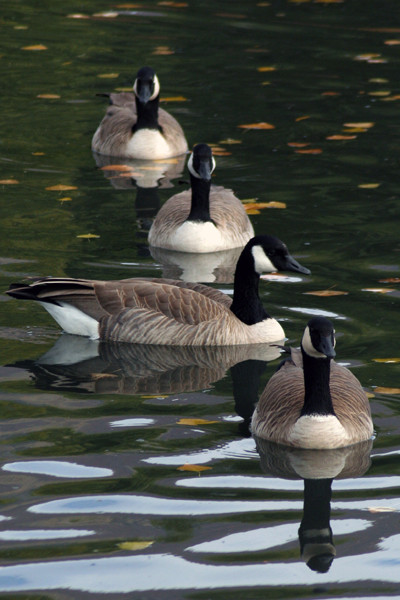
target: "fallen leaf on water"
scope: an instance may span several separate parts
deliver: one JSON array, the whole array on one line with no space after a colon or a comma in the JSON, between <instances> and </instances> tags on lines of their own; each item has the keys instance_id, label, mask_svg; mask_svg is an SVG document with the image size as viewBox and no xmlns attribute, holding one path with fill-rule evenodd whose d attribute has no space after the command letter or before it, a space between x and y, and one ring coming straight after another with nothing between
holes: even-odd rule
<instances>
[{"instance_id":1,"label":"fallen leaf on water","mask_svg":"<svg viewBox=\"0 0 400 600\"><path fill-rule=\"evenodd\" d=\"M391 278L387 278L378 280L379 282L384 283L400 283L400 277L389 277Z\"/></svg>"},{"instance_id":2,"label":"fallen leaf on water","mask_svg":"<svg viewBox=\"0 0 400 600\"><path fill-rule=\"evenodd\" d=\"M322 149L318 148L310 148L308 149L302 149L294 151L297 153L304 154L310 154L314 155L323 153Z\"/></svg>"},{"instance_id":3,"label":"fallen leaf on water","mask_svg":"<svg viewBox=\"0 0 400 600\"><path fill-rule=\"evenodd\" d=\"M184 471L199 472L212 469L212 467L192 464L185 464L177 468L177 470Z\"/></svg>"},{"instance_id":4,"label":"fallen leaf on water","mask_svg":"<svg viewBox=\"0 0 400 600\"><path fill-rule=\"evenodd\" d=\"M89 16L84 14L78 13L73 13L75 14L71 14L67 15L67 18L80 19L89 19Z\"/></svg>"},{"instance_id":5,"label":"fallen leaf on water","mask_svg":"<svg viewBox=\"0 0 400 600\"><path fill-rule=\"evenodd\" d=\"M349 140L356 139L357 136L355 135L343 135L337 134L335 135L327 136L326 139L329 140L335 141L338 140Z\"/></svg>"},{"instance_id":6,"label":"fallen leaf on water","mask_svg":"<svg viewBox=\"0 0 400 600\"><path fill-rule=\"evenodd\" d=\"M94 13L93 16L94 17L107 18L114 18L118 17L118 12L112 11L105 11L103 12Z\"/></svg>"},{"instance_id":7,"label":"fallen leaf on water","mask_svg":"<svg viewBox=\"0 0 400 600\"><path fill-rule=\"evenodd\" d=\"M257 215L261 214L261 211L257 209L246 209L246 213L249 215Z\"/></svg>"},{"instance_id":8,"label":"fallen leaf on water","mask_svg":"<svg viewBox=\"0 0 400 600\"><path fill-rule=\"evenodd\" d=\"M160 98L160 102L182 102L187 101L187 98L183 96L173 96L169 97L164 97Z\"/></svg>"},{"instance_id":9,"label":"fallen leaf on water","mask_svg":"<svg viewBox=\"0 0 400 600\"><path fill-rule=\"evenodd\" d=\"M309 143L308 143L290 142L286 144L290 147L302 148L303 147L309 146Z\"/></svg>"},{"instance_id":10,"label":"fallen leaf on water","mask_svg":"<svg viewBox=\"0 0 400 600\"><path fill-rule=\"evenodd\" d=\"M43 152L32 152L32 155L35 156L42 156L46 154Z\"/></svg>"},{"instance_id":11,"label":"fallen leaf on water","mask_svg":"<svg viewBox=\"0 0 400 600\"><path fill-rule=\"evenodd\" d=\"M400 94L395 95L391 96L390 96L383 98L382 97L382 101L393 101L400 100Z\"/></svg>"},{"instance_id":12,"label":"fallen leaf on water","mask_svg":"<svg viewBox=\"0 0 400 600\"><path fill-rule=\"evenodd\" d=\"M342 124L346 127L355 128L363 128L367 129L373 127L375 123L373 122L348 122L350 123L346 123Z\"/></svg>"},{"instance_id":13,"label":"fallen leaf on water","mask_svg":"<svg viewBox=\"0 0 400 600\"><path fill-rule=\"evenodd\" d=\"M386 394L390 395L393 394L395 395L400 394L400 388L382 387L379 386L374 389L375 393Z\"/></svg>"},{"instance_id":14,"label":"fallen leaf on water","mask_svg":"<svg viewBox=\"0 0 400 600\"><path fill-rule=\"evenodd\" d=\"M390 292L394 292L396 290L389 288L363 288L362 291L364 291L376 293L380 293L385 294Z\"/></svg>"},{"instance_id":15,"label":"fallen leaf on water","mask_svg":"<svg viewBox=\"0 0 400 600\"><path fill-rule=\"evenodd\" d=\"M248 124L238 125L239 128L248 129L253 129L266 130L275 129L275 126L271 124L264 122L258 122L260 123L256 123Z\"/></svg>"},{"instance_id":16,"label":"fallen leaf on water","mask_svg":"<svg viewBox=\"0 0 400 600\"><path fill-rule=\"evenodd\" d=\"M400 358L376 358L372 359L374 362L383 363L400 363Z\"/></svg>"},{"instance_id":17,"label":"fallen leaf on water","mask_svg":"<svg viewBox=\"0 0 400 600\"><path fill-rule=\"evenodd\" d=\"M340 95L340 92L330 91L325 91L327 92L322 92L322 94L320 95L327 96L336 96Z\"/></svg>"},{"instance_id":18,"label":"fallen leaf on water","mask_svg":"<svg viewBox=\"0 0 400 600\"><path fill-rule=\"evenodd\" d=\"M36 45L32 45L23 47L20 49L31 51L38 51L45 50L49 49L44 45L42 44L38 44Z\"/></svg>"},{"instance_id":19,"label":"fallen leaf on water","mask_svg":"<svg viewBox=\"0 0 400 600\"><path fill-rule=\"evenodd\" d=\"M170 47L164 46L157 46L152 53L154 55L169 55L174 54L174 51L169 48Z\"/></svg>"},{"instance_id":20,"label":"fallen leaf on water","mask_svg":"<svg viewBox=\"0 0 400 600\"><path fill-rule=\"evenodd\" d=\"M242 143L242 140L232 139L234 138L226 138L228 139L218 141L221 144L225 144L229 145L240 144Z\"/></svg>"},{"instance_id":21,"label":"fallen leaf on water","mask_svg":"<svg viewBox=\"0 0 400 600\"><path fill-rule=\"evenodd\" d=\"M328 289L324 290L318 290L314 291L304 292L304 294L308 295L312 295L324 297L332 296L347 295L348 295L348 292L336 290Z\"/></svg>"},{"instance_id":22,"label":"fallen leaf on water","mask_svg":"<svg viewBox=\"0 0 400 600\"><path fill-rule=\"evenodd\" d=\"M377 188L382 184L378 183L366 183L364 184L360 184L357 186L358 188L367 189L375 189Z\"/></svg>"},{"instance_id":23,"label":"fallen leaf on water","mask_svg":"<svg viewBox=\"0 0 400 600\"><path fill-rule=\"evenodd\" d=\"M384 90L381 90L377 91L372 91L368 92L368 95L376 97L379 97L390 96L391 92L391 91Z\"/></svg>"},{"instance_id":24,"label":"fallen leaf on water","mask_svg":"<svg viewBox=\"0 0 400 600\"><path fill-rule=\"evenodd\" d=\"M276 67L272 66L265 66L263 67L259 67L256 69L260 72L268 72L275 71L276 69Z\"/></svg>"},{"instance_id":25,"label":"fallen leaf on water","mask_svg":"<svg viewBox=\"0 0 400 600\"><path fill-rule=\"evenodd\" d=\"M61 191L74 190L79 189L75 186L61 184L57 184L57 185L46 187L45 189L49 191Z\"/></svg>"},{"instance_id":26,"label":"fallen leaf on water","mask_svg":"<svg viewBox=\"0 0 400 600\"><path fill-rule=\"evenodd\" d=\"M122 3L124 4L120 4L116 5L116 8L123 9L132 9L141 8L142 6L143 5L132 3Z\"/></svg>"},{"instance_id":27,"label":"fallen leaf on water","mask_svg":"<svg viewBox=\"0 0 400 600\"><path fill-rule=\"evenodd\" d=\"M224 149L214 149L213 147L213 155L218 156L231 156L232 154L231 152Z\"/></svg>"},{"instance_id":28,"label":"fallen leaf on water","mask_svg":"<svg viewBox=\"0 0 400 600\"><path fill-rule=\"evenodd\" d=\"M386 45L390 45L388 46L395 45L400 45L400 40L396 39L393 39L389 40L385 40L384 43Z\"/></svg>"},{"instance_id":29,"label":"fallen leaf on water","mask_svg":"<svg viewBox=\"0 0 400 600\"><path fill-rule=\"evenodd\" d=\"M376 395L370 392L365 392L367 397L367 398L371 399L369 398L374 398L375 396Z\"/></svg>"},{"instance_id":30,"label":"fallen leaf on water","mask_svg":"<svg viewBox=\"0 0 400 600\"><path fill-rule=\"evenodd\" d=\"M295 122L299 122L303 120L309 119L311 117L307 115L304 116L296 117Z\"/></svg>"},{"instance_id":31,"label":"fallen leaf on water","mask_svg":"<svg viewBox=\"0 0 400 600\"><path fill-rule=\"evenodd\" d=\"M64 197L62 198L61 198L56 199L60 202L72 201L72 198L70 197Z\"/></svg>"},{"instance_id":32,"label":"fallen leaf on water","mask_svg":"<svg viewBox=\"0 0 400 600\"><path fill-rule=\"evenodd\" d=\"M188 425L201 425L214 423L218 423L218 421L212 421L199 418L181 418L177 423L177 424Z\"/></svg>"},{"instance_id":33,"label":"fallen leaf on water","mask_svg":"<svg viewBox=\"0 0 400 600\"><path fill-rule=\"evenodd\" d=\"M120 549L133 551L146 549L154 543L153 541L127 541L117 544L117 545Z\"/></svg>"},{"instance_id":34,"label":"fallen leaf on water","mask_svg":"<svg viewBox=\"0 0 400 600\"><path fill-rule=\"evenodd\" d=\"M392 507L371 507L368 509L370 513L377 513L396 512L397 510L397 509Z\"/></svg>"},{"instance_id":35,"label":"fallen leaf on water","mask_svg":"<svg viewBox=\"0 0 400 600\"><path fill-rule=\"evenodd\" d=\"M61 96L57 94L50 94L43 93L45 94L39 94L36 96L37 98L48 99L57 99L61 98Z\"/></svg>"},{"instance_id":36,"label":"fallen leaf on water","mask_svg":"<svg viewBox=\"0 0 400 600\"><path fill-rule=\"evenodd\" d=\"M365 54L361 54L354 57L354 60L361 61L369 61L369 60L377 58L381 56L381 54L377 53L367 53Z\"/></svg>"},{"instance_id":37,"label":"fallen leaf on water","mask_svg":"<svg viewBox=\"0 0 400 600\"><path fill-rule=\"evenodd\" d=\"M76 236L77 238L90 239L100 238L100 236L95 234L88 233L86 234L81 234Z\"/></svg>"},{"instance_id":38,"label":"fallen leaf on water","mask_svg":"<svg viewBox=\"0 0 400 600\"><path fill-rule=\"evenodd\" d=\"M351 127L341 130L345 133L343 134L356 133L363 133L368 131L368 128L356 127L349 128Z\"/></svg>"},{"instance_id":39,"label":"fallen leaf on water","mask_svg":"<svg viewBox=\"0 0 400 600\"><path fill-rule=\"evenodd\" d=\"M370 78L368 81L372 83L388 83L389 81L387 79L383 78Z\"/></svg>"},{"instance_id":40,"label":"fallen leaf on water","mask_svg":"<svg viewBox=\"0 0 400 600\"><path fill-rule=\"evenodd\" d=\"M127 165L123 164L113 164L111 165L107 165L100 167L101 170L105 170L105 171L109 170L116 171L130 171L131 169L131 167Z\"/></svg>"},{"instance_id":41,"label":"fallen leaf on water","mask_svg":"<svg viewBox=\"0 0 400 600\"><path fill-rule=\"evenodd\" d=\"M10 185L19 184L19 181L15 179L2 179L4 180L0 180L0 184L5 185Z\"/></svg>"},{"instance_id":42,"label":"fallen leaf on water","mask_svg":"<svg viewBox=\"0 0 400 600\"><path fill-rule=\"evenodd\" d=\"M167 0L162 1L158 2L158 5L165 6L170 6L176 8L184 8L188 6L188 4L184 2L175 2Z\"/></svg>"},{"instance_id":43,"label":"fallen leaf on water","mask_svg":"<svg viewBox=\"0 0 400 600\"><path fill-rule=\"evenodd\" d=\"M110 79L119 77L119 73L105 73L103 74L98 74L97 77L99 78Z\"/></svg>"},{"instance_id":44,"label":"fallen leaf on water","mask_svg":"<svg viewBox=\"0 0 400 600\"><path fill-rule=\"evenodd\" d=\"M245 210L249 213L249 211L254 210L258 210L266 208L277 208L282 209L286 208L286 204L282 202L275 201L265 202L249 202L244 201L244 206Z\"/></svg>"}]
</instances>

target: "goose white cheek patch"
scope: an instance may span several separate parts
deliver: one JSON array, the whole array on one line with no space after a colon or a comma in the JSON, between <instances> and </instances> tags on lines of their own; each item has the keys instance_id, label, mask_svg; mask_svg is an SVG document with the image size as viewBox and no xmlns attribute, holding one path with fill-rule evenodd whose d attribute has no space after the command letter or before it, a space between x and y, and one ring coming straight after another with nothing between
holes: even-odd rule
<instances>
[{"instance_id":1,"label":"goose white cheek patch","mask_svg":"<svg viewBox=\"0 0 400 600\"><path fill-rule=\"evenodd\" d=\"M277 271L277 269L270 260L265 253L261 246L254 246L252 249L252 253L254 260L254 267L256 272L260 274L266 272L273 272Z\"/></svg>"},{"instance_id":2,"label":"goose white cheek patch","mask_svg":"<svg viewBox=\"0 0 400 600\"><path fill-rule=\"evenodd\" d=\"M312 343L309 327L307 326L304 332L302 340L302 346L305 352L310 356L316 358L326 358L325 354L320 352L315 349ZM334 342L333 346L335 347L336 343L335 339Z\"/></svg>"}]
</instances>

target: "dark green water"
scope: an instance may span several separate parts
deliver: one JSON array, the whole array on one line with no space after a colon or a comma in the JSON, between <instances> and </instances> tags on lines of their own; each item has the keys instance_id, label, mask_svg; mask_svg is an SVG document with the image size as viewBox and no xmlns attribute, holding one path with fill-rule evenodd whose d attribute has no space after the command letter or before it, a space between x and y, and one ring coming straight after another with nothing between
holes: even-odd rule
<instances>
[{"instance_id":1,"label":"dark green water","mask_svg":"<svg viewBox=\"0 0 400 600\"><path fill-rule=\"evenodd\" d=\"M377 438L361 457L347 451L331 456L325 478L333 478L331 503L329 484L307 484L303 510L305 468L295 475L301 456L276 456L249 438L246 423L257 395L278 363L246 362L230 370L231 365L249 356L100 347L100 356L85 345L86 361L62 366L37 361L60 339L59 329L41 307L0 296L1 380L0 594L10 598L194 598L300 598L390 597L398 593L400 544L398 517L400 431L399 392L376 388L400 388L399 362L378 362L374 359L399 359L399 283L380 281L400 277L398 139L400 36L397 0L326 2L254 2L122 3L35 2L31 0L0 5L2 93L0 119L0 179L18 183L0 183L0 290L27 276L62 275L105 279L178 273L151 256L146 243L148 225L158 206L181 186L179 164L171 165L171 180L154 193L137 189L131 180L98 168L90 150L90 140L106 108L97 93L131 86L138 67L150 63L158 73L164 98L185 97L162 104L179 120L191 145L202 141L226 149L217 159L214 182L232 188L241 199L284 202L287 209L265 209L251 217L256 233L274 233L313 274L302 279L261 283L261 294L271 314L281 319L290 342L297 345L305 323L313 313L332 316L338 335L338 360L351 366L370 395ZM330 503L333 537L324 541L337 554L324 574L321 560L312 571L301 558L298 528L328 529ZM306 293L330 288L348 293L324 298ZM246 130L237 126L262 122L276 126L269 130ZM199 472L176 470L186 463L210 468ZM45 189L60 184L76 188L62 192ZM182 418L212 421L204 424L178 423ZM216 286L232 289L227 276ZM92 240L76 237L88 233L98 236ZM40 44L48 49L22 49ZM78 12L90 18L69 18ZM78 355L75 344L68 356Z\"/></svg>"}]
</instances>

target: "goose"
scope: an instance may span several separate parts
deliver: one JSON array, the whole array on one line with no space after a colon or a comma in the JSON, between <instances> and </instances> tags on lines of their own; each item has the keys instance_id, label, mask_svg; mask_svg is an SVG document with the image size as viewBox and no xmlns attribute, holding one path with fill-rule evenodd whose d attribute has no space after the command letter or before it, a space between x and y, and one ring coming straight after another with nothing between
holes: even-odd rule
<instances>
[{"instance_id":1,"label":"goose","mask_svg":"<svg viewBox=\"0 0 400 600\"><path fill-rule=\"evenodd\" d=\"M285 244L276 237L263 235L252 238L245 247L239 257L235 273L233 299L219 290L200 284L165 279L135 278L116 281L101 281L51 277L39 279L28 285L17 283L11 285L7 293L14 298L38 301L44 306L65 332L85 336L96 339L134 343L169 345L230 345L256 343L267 343L284 339L284 332L280 324L268 315L262 304L258 294L260 273L274 271L278 269L310 274L309 270L298 263L289 253Z\"/></svg>"},{"instance_id":2,"label":"goose","mask_svg":"<svg viewBox=\"0 0 400 600\"><path fill-rule=\"evenodd\" d=\"M348 446L371 438L373 431L369 401L358 379L346 368L333 361L335 354L335 332L332 322L324 317L315 317L308 322L303 335L300 349L289 349L291 357L283 361L264 389L252 418L252 433L257 437L286 445L309 449L332 449Z\"/></svg>"},{"instance_id":3,"label":"goose","mask_svg":"<svg viewBox=\"0 0 400 600\"><path fill-rule=\"evenodd\" d=\"M114 93L108 94L110 106L95 133L92 140L92 150L100 154L136 159L151 160L165 159L177 156L187 152L188 146L182 129L176 119L163 109L159 109L159 100L160 84L157 76L151 67L145 66L138 70L132 93Z\"/></svg>"},{"instance_id":4,"label":"goose","mask_svg":"<svg viewBox=\"0 0 400 600\"><path fill-rule=\"evenodd\" d=\"M186 190L175 195L168 199L157 214L149 231L148 239L150 246L183 252L202 253L221 251L244 246L254 235L253 227L240 200L236 197L232 191L221 186L211 186L211 175L215 167L215 161L210 147L203 143L195 146L187 164L190 175L191 190Z\"/></svg>"}]
</instances>

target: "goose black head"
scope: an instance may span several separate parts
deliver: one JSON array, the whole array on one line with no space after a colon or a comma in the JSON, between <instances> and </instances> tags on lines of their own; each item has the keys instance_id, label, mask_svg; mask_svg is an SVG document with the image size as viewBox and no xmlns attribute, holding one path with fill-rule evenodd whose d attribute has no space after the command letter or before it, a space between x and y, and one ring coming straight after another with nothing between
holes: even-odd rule
<instances>
[{"instance_id":1,"label":"goose black head","mask_svg":"<svg viewBox=\"0 0 400 600\"><path fill-rule=\"evenodd\" d=\"M332 322L328 319L324 317L315 317L309 321L304 332L301 344L303 351L308 355L315 358L333 358L337 355L334 349L336 344L335 335L335 330Z\"/></svg>"},{"instance_id":2,"label":"goose black head","mask_svg":"<svg viewBox=\"0 0 400 600\"><path fill-rule=\"evenodd\" d=\"M160 86L158 78L154 71L151 67L146 66L139 69L133 88L134 92L139 101L143 104L147 104L147 102L154 100L159 94L160 90Z\"/></svg>"},{"instance_id":3,"label":"goose black head","mask_svg":"<svg viewBox=\"0 0 400 600\"><path fill-rule=\"evenodd\" d=\"M285 271L291 271L309 275L311 271L302 265L291 256L286 245L278 237L267 235L254 236L248 243L254 259L254 270L260 274L264 272Z\"/></svg>"},{"instance_id":4,"label":"goose black head","mask_svg":"<svg viewBox=\"0 0 400 600\"><path fill-rule=\"evenodd\" d=\"M207 144L201 143L195 146L188 161L188 169L191 175L197 178L207 181L211 181L211 175L215 168L215 161L210 147Z\"/></svg>"}]
</instances>

